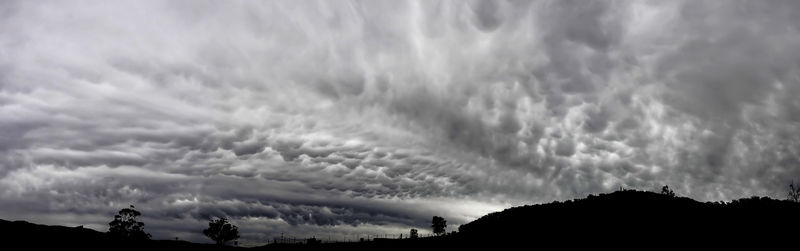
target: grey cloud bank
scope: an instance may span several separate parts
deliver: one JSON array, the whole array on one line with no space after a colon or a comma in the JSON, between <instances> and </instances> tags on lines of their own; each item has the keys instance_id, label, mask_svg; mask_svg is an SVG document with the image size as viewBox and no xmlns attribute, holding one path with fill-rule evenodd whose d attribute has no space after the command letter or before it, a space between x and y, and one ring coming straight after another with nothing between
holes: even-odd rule
<instances>
[{"instance_id":1,"label":"grey cloud bank","mask_svg":"<svg viewBox=\"0 0 800 251\"><path fill-rule=\"evenodd\" d=\"M104 231L114 212L132 203L143 211L147 229L157 237L204 241L200 233L209 217L227 215L239 225L245 242L260 243L284 232L340 238L357 234L404 233L411 227L426 229L432 215L442 215L454 226L508 206L565 199L627 187L651 190L666 183L680 194L703 200L723 200L754 195L782 196L783 186L800 175L800 6L796 1L294 1L279 2L149 1L102 1L82 3L59 1L2 1L0 11L0 218L25 219L41 223L85 225Z\"/></svg>"}]
</instances>

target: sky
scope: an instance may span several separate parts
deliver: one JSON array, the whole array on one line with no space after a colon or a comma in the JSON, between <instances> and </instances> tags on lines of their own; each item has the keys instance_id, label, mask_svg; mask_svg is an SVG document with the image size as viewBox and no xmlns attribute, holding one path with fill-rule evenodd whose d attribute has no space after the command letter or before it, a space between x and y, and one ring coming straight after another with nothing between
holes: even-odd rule
<instances>
[{"instance_id":1,"label":"sky","mask_svg":"<svg viewBox=\"0 0 800 251\"><path fill-rule=\"evenodd\" d=\"M786 185L800 178L800 24L800 0L742 1L111 1L28 1L0 0L0 218L70 226L82 225L105 232L116 211L135 204L153 238L211 242L200 234L212 217L229 217L242 233L240 243L255 245L281 235L352 240L367 234L407 234L410 227L429 234L431 216L444 216L450 230L483 215L513 206L571 199L624 188L656 191L668 184L677 194L706 202L756 196L783 198Z\"/></svg>"}]
</instances>

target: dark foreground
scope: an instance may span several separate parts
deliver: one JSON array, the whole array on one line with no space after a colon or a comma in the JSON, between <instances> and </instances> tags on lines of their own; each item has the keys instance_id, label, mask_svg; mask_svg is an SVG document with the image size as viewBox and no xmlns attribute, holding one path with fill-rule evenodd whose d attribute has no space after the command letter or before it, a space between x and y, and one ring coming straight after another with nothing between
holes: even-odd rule
<instances>
[{"instance_id":1,"label":"dark foreground","mask_svg":"<svg viewBox=\"0 0 800 251\"><path fill-rule=\"evenodd\" d=\"M462 250L502 248L525 249L598 248L633 249L694 248L703 247L767 248L772 249L795 246L800 234L800 203L757 197L737 200L727 203L703 203L687 198L670 196L657 193L627 190L569 201L512 208L490 214L462 226L458 233L440 237L413 239L378 239L366 242L305 245L294 244L270 245L248 249L279 250ZM0 220L0 238L5 244L24 249L101 250L240 250L245 248L229 247L168 240L157 240L133 242L113 238L107 234L90 229L40 225L19 221L13 222Z\"/></svg>"}]
</instances>

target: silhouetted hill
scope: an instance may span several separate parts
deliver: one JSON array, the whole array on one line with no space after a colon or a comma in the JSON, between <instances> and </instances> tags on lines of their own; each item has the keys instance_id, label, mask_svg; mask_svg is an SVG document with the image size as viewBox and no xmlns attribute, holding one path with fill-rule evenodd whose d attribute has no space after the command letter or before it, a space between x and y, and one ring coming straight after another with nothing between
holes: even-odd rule
<instances>
[{"instance_id":1,"label":"silhouetted hill","mask_svg":"<svg viewBox=\"0 0 800 251\"><path fill-rule=\"evenodd\" d=\"M5 245L21 248L18 250L149 250L226 250L239 249L234 247L220 247L209 244L201 244L182 241L163 240L129 241L115 238L105 233L82 227L72 227L41 225L22 221L8 221L0 219L0 237Z\"/></svg>"},{"instance_id":2,"label":"silhouetted hill","mask_svg":"<svg viewBox=\"0 0 800 251\"><path fill-rule=\"evenodd\" d=\"M800 225L800 204L763 197L755 197L736 200L728 203L716 202L699 202L692 199L642 191L627 190L561 202L516 207L489 214L460 227L458 233L440 237L412 239L380 239L364 242L318 244L314 245L276 244L253 248L267 250L423 250L488 249L500 247L551 248L589 247L594 248L637 249L720 247L757 247L762 249L793 245L797 238ZM12 222L0 220L0 235L5 242L23 246L27 249L41 249L166 250L200 250L241 249L180 241L157 240L133 242L113 238L107 234L90 229L40 225L21 221Z\"/></svg>"},{"instance_id":3,"label":"silhouetted hill","mask_svg":"<svg viewBox=\"0 0 800 251\"><path fill-rule=\"evenodd\" d=\"M667 244L671 245L686 244L726 245L758 242L773 243L781 238L797 239L797 228L800 224L800 204L763 197L755 197L736 200L729 203L717 202L699 202L689 198L669 196L651 192L627 190L561 202L516 207L484 216L459 228L459 236L469 242L480 242L487 240L505 240L511 242L530 242L550 245L571 246L584 246L588 244L606 246L637 244Z\"/></svg>"}]
</instances>

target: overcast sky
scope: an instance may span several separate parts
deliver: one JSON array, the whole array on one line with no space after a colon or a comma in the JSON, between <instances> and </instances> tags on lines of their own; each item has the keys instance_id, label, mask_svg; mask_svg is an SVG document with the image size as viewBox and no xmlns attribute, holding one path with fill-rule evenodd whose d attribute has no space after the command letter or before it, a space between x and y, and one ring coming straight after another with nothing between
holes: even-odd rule
<instances>
[{"instance_id":1,"label":"overcast sky","mask_svg":"<svg viewBox=\"0 0 800 251\"><path fill-rule=\"evenodd\" d=\"M669 184L677 194L704 201L766 195L783 199L785 186L800 175L800 1L197 1L18 1L0 0L0 218L70 226L83 225L105 232L116 211L132 204L144 214L145 229L158 239L180 238L208 242L200 233L212 216L229 216L240 228L243 243L261 243L281 233L339 239L357 234L406 233L413 227L427 233L432 215L444 216L451 230L482 215L511 206L575 198L625 187L652 191Z\"/></svg>"}]
</instances>

